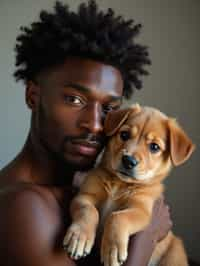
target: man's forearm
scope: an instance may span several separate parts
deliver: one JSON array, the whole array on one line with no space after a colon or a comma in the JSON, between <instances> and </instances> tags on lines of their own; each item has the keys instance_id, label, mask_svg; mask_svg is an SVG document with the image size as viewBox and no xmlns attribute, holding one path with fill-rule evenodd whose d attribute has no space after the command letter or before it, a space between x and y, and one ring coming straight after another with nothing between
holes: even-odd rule
<instances>
[{"instance_id":1,"label":"man's forearm","mask_svg":"<svg viewBox=\"0 0 200 266\"><path fill-rule=\"evenodd\" d=\"M147 236L149 235L145 232L140 232L140 233L131 238L129 246L128 258L124 265L125 266L147 266L152 254L155 247L156 243L157 242L152 239L152 236Z\"/></svg>"}]
</instances>

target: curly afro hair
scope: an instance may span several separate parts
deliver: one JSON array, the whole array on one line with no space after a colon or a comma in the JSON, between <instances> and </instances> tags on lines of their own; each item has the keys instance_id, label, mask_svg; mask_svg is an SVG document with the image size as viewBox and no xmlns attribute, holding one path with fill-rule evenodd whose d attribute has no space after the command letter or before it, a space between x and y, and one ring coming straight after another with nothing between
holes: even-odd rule
<instances>
[{"instance_id":1,"label":"curly afro hair","mask_svg":"<svg viewBox=\"0 0 200 266\"><path fill-rule=\"evenodd\" d=\"M124 81L124 89L123 93L126 98L130 98L135 88L139 89L143 86L140 76L149 74L143 67L147 64L151 64L146 46L135 43L135 38L139 33L141 28L141 24L134 24L134 20L126 20L121 16L116 16L113 10L110 8L105 12L100 10L94 0L89 0L87 4L81 3L77 12L70 11L68 6L63 4L59 1L55 3L54 12L50 13L46 11L41 11L39 21L32 23L30 27L20 27L21 33L18 37L15 49L16 55L16 70L13 74L17 81L22 79L25 83L29 80L33 80L41 71L63 63L68 56L75 56L92 59L112 65L120 70Z\"/></svg>"}]
</instances>

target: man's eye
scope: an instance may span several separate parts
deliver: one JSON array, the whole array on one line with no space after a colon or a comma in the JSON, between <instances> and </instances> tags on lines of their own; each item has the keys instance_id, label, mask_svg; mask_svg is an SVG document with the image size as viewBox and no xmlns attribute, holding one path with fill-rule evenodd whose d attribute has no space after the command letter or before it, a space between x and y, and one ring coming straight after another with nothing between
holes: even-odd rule
<instances>
[{"instance_id":1,"label":"man's eye","mask_svg":"<svg viewBox=\"0 0 200 266\"><path fill-rule=\"evenodd\" d=\"M151 143L149 144L149 148L152 154L153 153L158 153L156 152L160 151L160 146L156 143Z\"/></svg>"},{"instance_id":2,"label":"man's eye","mask_svg":"<svg viewBox=\"0 0 200 266\"><path fill-rule=\"evenodd\" d=\"M65 96L65 102L68 103L72 104L79 105L83 104L83 100L79 97L78 96L74 96L70 95L71 96Z\"/></svg>"}]
</instances>

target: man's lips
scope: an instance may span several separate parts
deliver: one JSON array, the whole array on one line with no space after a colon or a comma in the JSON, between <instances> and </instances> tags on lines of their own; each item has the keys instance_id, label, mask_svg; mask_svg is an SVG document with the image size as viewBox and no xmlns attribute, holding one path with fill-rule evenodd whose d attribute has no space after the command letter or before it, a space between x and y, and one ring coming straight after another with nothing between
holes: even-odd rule
<instances>
[{"instance_id":1,"label":"man's lips","mask_svg":"<svg viewBox=\"0 0 200 266\"><path fill-rule=\"evenodd\" d=\"M71 142L73 146L73 150L81 155L89 156L93 156L96 155L100 147L100 144L96 142L92 141L73 141Z\"/></svg>"}]
</instances>

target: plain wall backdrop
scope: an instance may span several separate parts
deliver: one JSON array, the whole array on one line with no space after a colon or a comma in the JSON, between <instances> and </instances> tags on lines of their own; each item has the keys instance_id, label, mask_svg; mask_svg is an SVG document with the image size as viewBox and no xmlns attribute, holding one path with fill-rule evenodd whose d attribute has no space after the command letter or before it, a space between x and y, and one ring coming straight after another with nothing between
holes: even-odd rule
<instances>
[{"instance_id":1,"label":"plain wall backdrop","mask_svg":"<svg viewBox=\"0 0 200 266\"><path fill-rule=\"evenodd\" d=\"M151 57L153 64L149 69L152 74L144 79L144 88L140 91L135 93L132 102L138 102L145 105L154 106L171 116L176 117L196 145L196 151L188 162L178 168L173 170L167 180L166 198L170 205L174 224L174 232L183 238L189 256L200 261L199 243L200 235L200 167L199 156L200 127L199 120L200 110L199 106L200 90L200 0L153 0L149 1L141 0L96 0L102 8L112 7L116 12L143 24L143 29L138 41L149 46ZM42 0L38 1L28 0L15 1L11 0L0 0L0 119L0 168L10 161L19 151L23 145L28 132L30 116L29 110L25 107L24 94L24 87L22 83L16 83L12 77L15 67L14 51L15 40L21 25L27 25L37 18L41 9L51 9L55 1L49 0ZM76 0L62 0L74 9L82 1Z\"/></svg>"}]
</instances>

